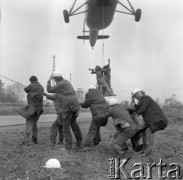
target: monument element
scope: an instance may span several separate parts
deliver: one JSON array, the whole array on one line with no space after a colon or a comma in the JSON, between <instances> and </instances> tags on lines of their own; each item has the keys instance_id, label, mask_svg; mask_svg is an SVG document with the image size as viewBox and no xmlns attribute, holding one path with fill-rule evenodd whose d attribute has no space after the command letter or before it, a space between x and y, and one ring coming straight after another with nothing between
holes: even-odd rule
<instances>
[{"instance_id":1,"label":"monument element","mask_svg":"<svg viewBox=\"0 0 183 180\"><path fill-rule=\"evenodd\" d=\"M110 59L108 59L108 64L106 65L102 68L100 66L96 66L95 69L89 69L91 72L91 74L96 74L97 84L98 89L101 89L103 91L103 95L106 96L114 96L113 89L111 87L111 72L110 63Z\"/></svg>"}]
</instances>

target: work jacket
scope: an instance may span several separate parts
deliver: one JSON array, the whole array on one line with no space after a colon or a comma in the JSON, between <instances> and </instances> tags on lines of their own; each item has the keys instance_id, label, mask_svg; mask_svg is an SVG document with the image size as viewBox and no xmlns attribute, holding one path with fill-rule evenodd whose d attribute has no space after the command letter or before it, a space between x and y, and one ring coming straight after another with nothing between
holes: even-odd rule
<instances>
[{"instance_id":1,"label":"work jacket","mask_svg":"<svg viewBox=\"0 0 183 180\"><path fill-rule=\"evenodd\" d=\"M47 89L48 93L52 93L66 95L75 95L75 91L71 83L67 80L64 79L59 82L55 84L57 85L54 86L51 86L51 81L48 81L47 84Z\"/></svg>"},{"instance_id":2,"label":"work jacket","mask_svg":"<svg viewBox=\"0 0 183 180\"><path fill-rule=\"evenodd\" d=\"M31 82L31 84L25 88L24 89L24 90L27 94L27 101L29 105L29 106L33 106L34 107L36 111L41 111L43 107L43 95L44 89L42 85L38 82Z\"/></svg>"},{"instance_id":3,"label":"work jacket","mask_svg":"<svg viewBox=\"0 0 183 180\"><path fill-rule=\"evenodd\" d=\"M76 95L63 95L58 93L56 94L52 94L46 95L47 99L53 100L54 105L56 110L56 113L59 115L63 113L67 113L69 111L76 112L80 109L79 107L79 103L77 98Z\"/></svg>"},{"instance_id":4,"label":"work jacket","mask_svg":"<svg viewBox=\"0 0 183 180\"><path fill-rule=\"evenodd\" d=\"M22 108L17 110L18 113L23 117L28 120L35 116L39 114L40 115L43 111L43 95L44 89L40 83L38 82L31 82L31 84L25 88L24 89L24 90L27 94L27 98L28 106Z\"/></svg>"},{"instance_id":5,"label":"work jacket","mask_svg":"<svg viewBox=\"0 0 183 180\"><path fill-rule=\"evenodd\" d=\"M118 130L120 129L119 126L123 126L127 124L129 124L129 126L130 126L132 130L139 130L140 125L139 123L139 128L134 122L126 108L123 105L119 104L115 104L117 105L110 106L108 109L108 116L113 118L113 123L116 129Z\"/></svg>"},{"instance_id":6,"label":"work jacket","mask_svg":"<svg viewBox=\"0 0 183 180\"><path fill-rule=\"evenodd\" d=\"M148 125L157 124L162 121L163 121L166 128L168 121L168 120L165 115L161 108L160 107L150 96L145 95L140 99L138 104L134 106L138 115L142 115L144 122Z\"/></svg>"},{"instance_id":7,"label":"work jacket","mask_svg":"<svg viewBox=\"0 0 183 180\"><path fill-rule=\"evenodd\" d=\"M51 83L51 81L48 81L47 86L47 90L49 93L53 93L55 94L46 95L47 98L51 100L53 100L56 111L57 114L62 116L62 118L65 118L68 114L69 112L73 112L78 113L79 108L80 110L78 99L75 93L74 89L69 81L65 80L63 80L59 82L54 86L52 88Z\"/></svg>"},{"instance_id":8,"label":"work jacket","mask_svg":"<svg viewBox=\"0 0 183 180\"><path fill-rule=\"evenodd\" d=\"M84 103L82 104L81 105L82 108L90 108L93 119L93 120L100 121L100 119L108 118L107 117L107 103L105 99L101 90L93 89L92 89L86 94Z\"/></svg>"}]
</instances>

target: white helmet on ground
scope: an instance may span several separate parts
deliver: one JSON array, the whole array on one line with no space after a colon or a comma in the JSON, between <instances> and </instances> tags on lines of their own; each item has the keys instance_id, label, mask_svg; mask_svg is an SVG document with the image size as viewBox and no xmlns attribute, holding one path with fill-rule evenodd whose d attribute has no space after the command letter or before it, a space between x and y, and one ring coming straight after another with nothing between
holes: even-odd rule
<instances>
[{"instance_id":1,"label":"white helmet on ground","mask_svg":"<svg viewBox=\"0 0 183 180\"><path fill-rule=\"evenodd\" d=\"M62 75L60 71L59 70L55 70L53 73L53 77L62 77Z\"/></svg>"},{"instance_id":2,"label":"white helmet on ground","mask_svg":"<svg viewBox=\"0 0 183 180\"><path fill-rule=\"evenodd\" d=\"M114 98L109 99L108 104L108 106L112 106L118 104L118 100L117 99L113 97Z\"/></svg>"},{"instance_id":3,"label":"white helmet on ground","mask_svg":"<svg viewBox=\"0 0 183 180\"><path fill-rule=\"evenodd\" d=\"M46 166L43 167L50 168L61 168L61 166L60 162L56 159L50 159L46 162Z\"/></svg>"},{"instance_id":4,"label":"white helmet on ground","mask_svg":"<svg viewBox=\"0 0 183 180\"><path fill-rule=\"evenodd\" d=\"M95 89L97 88L96 85L93 84L89 86L88 90Z\"/></svg>"},{"instance_id":5,"label":"white helmet on ground","mask_svg":"<svg viewBox=\"0 0 183 180\"><path fill-rule=\"evenodd\" d=\"M138 92L144 91L139 88L135 88L132 92L132 96L133 96Z\"/></svg>"}]
</instances>

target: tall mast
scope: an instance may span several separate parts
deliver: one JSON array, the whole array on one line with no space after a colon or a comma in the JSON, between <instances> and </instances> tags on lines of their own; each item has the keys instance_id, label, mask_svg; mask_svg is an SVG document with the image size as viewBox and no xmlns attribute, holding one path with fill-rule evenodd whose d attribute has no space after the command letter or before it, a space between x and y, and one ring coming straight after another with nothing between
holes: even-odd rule
<instances>
[{"instance_id":1,"label":"tall mast","mask_svg":"<svg viewBox=\"0 0 183 180\"><path fill-rule=\"evenodd\" d=\"M53 55L53 61L52 70L52 74L55 70L55 55ZM56 84L54 80L52 80L52 86L56 86L54 85Z\"/></svg>"}]
</instances>

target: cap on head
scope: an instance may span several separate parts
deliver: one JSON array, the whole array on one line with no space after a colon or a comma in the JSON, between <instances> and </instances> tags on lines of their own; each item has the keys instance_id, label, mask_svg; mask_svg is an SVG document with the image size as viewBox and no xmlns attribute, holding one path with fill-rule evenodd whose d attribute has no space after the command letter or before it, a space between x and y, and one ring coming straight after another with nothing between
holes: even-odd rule
<instances>
[{"instance_id":1,"label":"cap on head","mask_svg":"<svg viewBox=\"0 0 183 180\"><path fill-rule=\"evenodd\" d=\"M43 167L50 168L61 168L61 166L60 162L56 159L50 159L46 162L46 166Z\"/></svg>"},{"instance_id":2,"label":"cap on head","mask_svg":"<svg viewBox=\"0 0 183 180\"><path fill-rule=\"evenodd\" d=\"M31 82L37 82L38 80L36 76L31 76L29 80Z\"/></svg>"},{"instance_id":3,"label":"cap on head","mask_svg":"<svg viewBox=\"0 0 183 180\"><path fill-rule=\"evenodd\" d=\"M59 70L55 70L53 73L53 77L62 77L62 75L60 71Z\"/></svg>"},{"instance_id":4,"label":"cap on head","mask_svg":"<svg viewBox=\"0 0 183 180\"><path fill-rule=\"evenodd\" d=\"M108 105L108 106L112 106L118 104L118 100L115 98L111 98L110 100L109 98Z\"/></svg>"},{"instance_id":5,"label":"cap on head","mask_svg":"<svg viewBox=\"0 0 183 180\"><path fill-rule=\"evenodd\" d=\"M132 96L133 96L138 92L144 91L143 90L139 88L135 88L132 92Z\"/></svg>"},{"instance_id":6,"label":"cap on head","mask_svg":"<svg viewBox=\"0 0 183 180\"><path fill-rule=\"evenodd\" d=\"M88 90L95 89L97 88L96 85L93 84L89 86Z\"/></svg>"}]
</instances>

